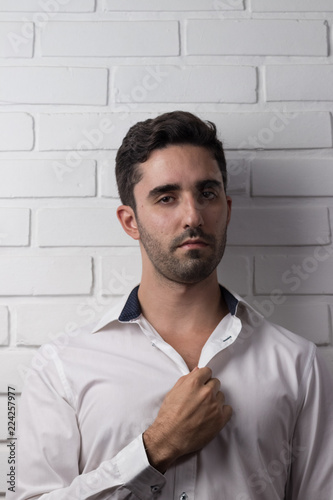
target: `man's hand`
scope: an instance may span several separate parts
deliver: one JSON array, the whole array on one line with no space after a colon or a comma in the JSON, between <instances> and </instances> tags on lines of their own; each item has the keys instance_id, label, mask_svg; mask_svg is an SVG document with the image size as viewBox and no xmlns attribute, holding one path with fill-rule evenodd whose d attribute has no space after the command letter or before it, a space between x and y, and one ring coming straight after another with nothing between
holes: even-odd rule
<instances>
[{"instance_id":1,"label":"man's hand","mask_svg":"<svg viewBox=\"0 0 333 500\"><path fill-rule=\"evenodd\" d=\"M212 372L209 367L195 368L187 375L180 378L165 398L162 404L157 417L153 424L144 432L143 438L148 458L152 466L163 473L179 457L199 450L215 437L231 418L232 408L224 404L224 396L220 389L219 379L211 378Z\"/></svg>"}]
</instances>

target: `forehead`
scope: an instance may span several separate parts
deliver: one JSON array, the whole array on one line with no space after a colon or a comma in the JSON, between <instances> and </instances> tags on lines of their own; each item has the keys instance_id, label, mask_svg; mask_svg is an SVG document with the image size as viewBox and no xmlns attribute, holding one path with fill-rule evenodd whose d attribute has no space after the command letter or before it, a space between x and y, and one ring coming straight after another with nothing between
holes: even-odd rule
<instances>
[{"instance_id":1,"label":"forehead","mask_svg":"<svg viewBox=\"0 0 333 500\"><path fill-rule=\"evenodd\" d=\"M214 179L222 182L222 175L217 162L212 152L203 147L191 145L170 145L163 149L154 150L150 155L147 161L139 165L142 176L140 181L136 186L145 185L149 189L155 185L160 184L168 184L177 183L185 186L206 179Z\"/></svg>"}]
</instances>

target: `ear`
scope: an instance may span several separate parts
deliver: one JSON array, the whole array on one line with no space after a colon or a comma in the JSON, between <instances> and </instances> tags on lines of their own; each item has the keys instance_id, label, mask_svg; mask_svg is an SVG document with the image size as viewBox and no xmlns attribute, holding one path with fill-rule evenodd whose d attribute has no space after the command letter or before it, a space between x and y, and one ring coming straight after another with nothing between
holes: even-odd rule
<instances>
[{"instance_id":1,"label":"ear","mask_svg":"<svg viewBox=\"0 0 333 500\"><path fill-rule=\"evenodd\" d=\"M139 240L140 237L137 225L135 214L133 209L129 206L125 205L121 205L121 206L117 208L117 216L125 232L131 237L136 240Z\"/></svg>"},{"instance_id":2,"label":"ear","mask_svg":"<svg viewBox=\"0 0 333 500\"><path fill-rule=\"evenodd\" d=\"M229 224L231 216L232 199L230 196L226 196L227 204L227 208L228 212L227 217L227 225Z\"/></svg>"}]
</instances>

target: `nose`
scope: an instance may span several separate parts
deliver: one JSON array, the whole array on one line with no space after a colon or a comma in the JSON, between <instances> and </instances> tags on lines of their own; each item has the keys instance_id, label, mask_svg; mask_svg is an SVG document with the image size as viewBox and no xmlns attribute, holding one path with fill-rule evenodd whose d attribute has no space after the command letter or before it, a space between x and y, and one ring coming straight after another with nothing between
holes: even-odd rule
<instances>
[{"instance_id":1,"label":"nose","mask_svg":"<svg viewBox=\"0 0 333 500\"><path fill-rule=\"evenodd\" d=\"M184 228L189 228L189 227L193 228L198 227L203 225L204 223L202 212L203 207L196 198L192 194L184 199L183 206L183 222Z\"/></svg>"}]
</instances>

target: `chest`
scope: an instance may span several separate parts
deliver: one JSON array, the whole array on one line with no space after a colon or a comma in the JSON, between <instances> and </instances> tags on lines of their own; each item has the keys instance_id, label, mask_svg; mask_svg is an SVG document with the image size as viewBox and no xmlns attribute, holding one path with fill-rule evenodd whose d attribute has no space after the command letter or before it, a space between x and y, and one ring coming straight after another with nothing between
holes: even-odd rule
<instances>
[{"instance_id":1,"label":"chest","mask_svg":"<svg viewBox=\"0 0 333 500\"><path fill-rule=\"evenodd\" d=\"M195 339L191 338L187 339L176 338L168 341L169 345L183 358L190 372L192 370L198 365L202 349L207 339Z\"/></svg>"}]
</instances>

